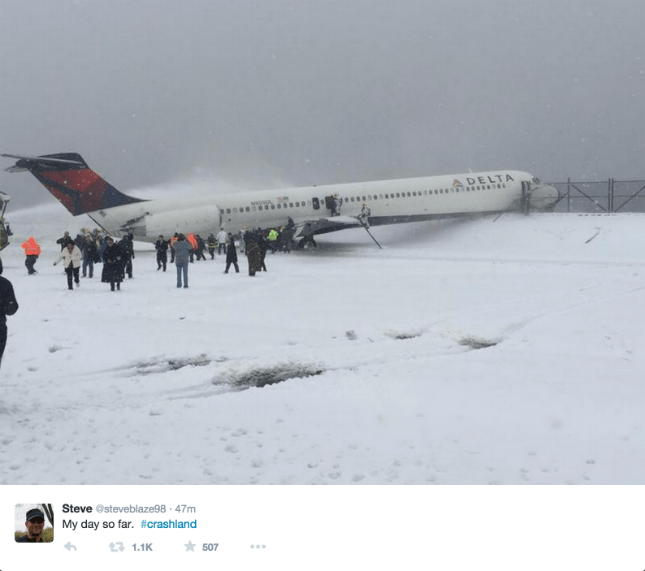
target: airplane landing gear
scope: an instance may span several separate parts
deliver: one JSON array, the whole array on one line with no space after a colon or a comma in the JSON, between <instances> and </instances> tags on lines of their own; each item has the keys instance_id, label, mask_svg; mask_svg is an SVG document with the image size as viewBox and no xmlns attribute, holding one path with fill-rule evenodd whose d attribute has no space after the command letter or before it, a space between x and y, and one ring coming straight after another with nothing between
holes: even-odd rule
<instances>
[{"instance_id":1,"label":"airplane landing gear","mask_svg":"<svg viewBox=\"0 0 645 571\"><path fill-rule=\"evenodd\" d=\"M298 246L297 244L298 249L304 249L308 246L315 247L317 246L317 244L313 237L314 236L306 236L304 237L298 241Z\"/></svg>"}]
</instances>

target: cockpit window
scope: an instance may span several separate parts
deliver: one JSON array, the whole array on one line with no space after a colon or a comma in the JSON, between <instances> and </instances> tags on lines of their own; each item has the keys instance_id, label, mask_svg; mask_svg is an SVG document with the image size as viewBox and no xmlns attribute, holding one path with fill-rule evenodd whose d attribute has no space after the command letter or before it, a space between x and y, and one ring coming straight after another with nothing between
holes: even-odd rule
<instances>
[{"instance_id":1,"label":"cockpit window","mask_svg":"<svg viewBox=\"0 0 645 571\"><path fill-rule=\"evenodd\" d=\"M541 184L541 182L539 178L535 177L532 179L532 183L537 184Z\"/></svg>"}]
</instances>

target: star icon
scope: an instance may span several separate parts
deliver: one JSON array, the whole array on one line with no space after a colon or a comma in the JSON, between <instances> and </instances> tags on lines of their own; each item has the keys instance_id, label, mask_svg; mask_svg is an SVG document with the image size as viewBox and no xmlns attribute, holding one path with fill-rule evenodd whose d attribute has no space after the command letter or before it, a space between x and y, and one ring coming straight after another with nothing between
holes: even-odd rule
<instances>
[{"instance_id":1,"label":"star icon","mask_svg":"<svg viewBox=\"0 0 645 571\"><path fill-rule=\"evenodd\" d=\"M195 544L194 544L189 540L190 541L186 544L184 544L186 548L186 552L190 551L194 552L194 550Z\"/></svg>"}]
</instances>

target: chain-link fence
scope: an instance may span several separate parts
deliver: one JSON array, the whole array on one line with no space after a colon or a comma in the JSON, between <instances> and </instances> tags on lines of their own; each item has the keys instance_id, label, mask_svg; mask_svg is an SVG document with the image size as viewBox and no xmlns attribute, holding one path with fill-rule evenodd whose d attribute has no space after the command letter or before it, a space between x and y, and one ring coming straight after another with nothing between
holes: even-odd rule
<instances>
[{"instance_id":1,"label":"chain-link fence","mask_svg":"<svg viewBox=\"0 0 645 571\"><path fill-rule=\"evenodd\" d=\"M621 181L610 179L606 181L590 182L574 182L570 180L566 182L551 183L560 193L561 199L554 211L559 212L600 213L629 212L645 212L645 181Z\"/></svg>"}]
</instances>

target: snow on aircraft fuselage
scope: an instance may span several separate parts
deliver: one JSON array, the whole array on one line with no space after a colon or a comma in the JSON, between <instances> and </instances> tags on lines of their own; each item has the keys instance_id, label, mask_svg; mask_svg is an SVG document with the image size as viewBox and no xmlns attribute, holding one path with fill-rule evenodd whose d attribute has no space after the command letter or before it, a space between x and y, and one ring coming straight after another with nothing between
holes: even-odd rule
<instances>
[{"instance_id":1,"label":"snow on aircraft fuselage","mask_svg":"<svg viewBox=\"0 0 645 571\"><path fill-rule=\"evenodd\" d=\"M5 154L1 156L18 159L8 172L30 171L74 216L85 214L112 236L119 237L131 232L136 240L155 242L160 234L167 238L177 232L207 235L221 228L234 234L244 229L259 228L278 228L287 225L290 219L295 223L295 236L303 244L316 235L364 225L360 218L363 204L370 208L369 225L375 226L477 214L550 209L559 199L558 190L525 172L510 170L341 184L272 190L241 192L207 198L203 197L144 200L123 194L95 173L78 153L59 153L37 157Z\"/></svg>"}]
</instances>

